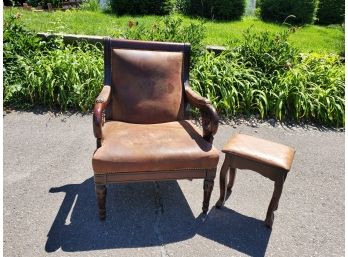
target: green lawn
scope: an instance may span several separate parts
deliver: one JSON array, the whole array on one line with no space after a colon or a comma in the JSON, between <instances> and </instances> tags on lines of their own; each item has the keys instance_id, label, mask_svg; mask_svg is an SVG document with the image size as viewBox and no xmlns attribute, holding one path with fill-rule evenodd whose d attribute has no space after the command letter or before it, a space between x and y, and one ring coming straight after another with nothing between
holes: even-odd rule
<instances>
[{"instance_id":1,"label":"green lawn","mask_svg":"<svg viewBox=\"0 0 348 257\"><path fill-rule=\"evenodd\" d=\"M69 11L63 12L59 11L51 13L45 12L30 12L15 8L6 8L4 14L7 15L20 12L27 27L37 32L61 32L75 34L82 34L118 37L122 31L126 28L129 20L135 20L146 26L150 26L156 22L159 16L144 16L136 17L126 16L118 17L114 15L99 12L79 11ZM320 26L310 25L299 28L295 33L290 35L290 42L304 52L310 52L341 53L344 49L344 32L342 28L338 26ZM287 29L287 27L261 21L255 18L249 17L245 17L242 21L228 22L218 22L206 21L205 25L207 29L206 37L204 43L208 45L226 45L228 41L242 38L243 31L252 26L254 31L266 31L279 32ZM185 24L195 19L183 17Z\"/></svg>"}]
</instances>

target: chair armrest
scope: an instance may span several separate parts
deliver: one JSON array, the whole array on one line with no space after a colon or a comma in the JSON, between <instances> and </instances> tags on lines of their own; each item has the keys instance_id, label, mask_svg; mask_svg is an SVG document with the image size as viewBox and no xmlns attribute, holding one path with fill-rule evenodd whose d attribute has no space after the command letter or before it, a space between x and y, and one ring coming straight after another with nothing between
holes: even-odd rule
<instances>
[{"instance_id":1,"label":"chair armrest","mask_svg":"<svg viewBox=\"0 0 348 257\"><path fill-rule=\"evenodd\" d=\"M196 93L185 83L185 94L188 101L191 105L199 109L201 113L202 117L203 136L206 141L212 142L213 140L213 136L217 133L219 118L217 112L213 106L210 102L210 101Z\"/></svg>"},{"instance_id":2,"label":"chair armrest","mask_svg":"<svg viewBox=\"0 0 348 257\"><path fill-rule=\"evenodd\" d=\"M104 111L110 99L111 87L108 85L104 85L104 86L98 97L97 97L93 111L93 127L94 135L97 139L101 139L102 137L102 127L104 123L105 119Z\"/></svg>"}]
</instances>

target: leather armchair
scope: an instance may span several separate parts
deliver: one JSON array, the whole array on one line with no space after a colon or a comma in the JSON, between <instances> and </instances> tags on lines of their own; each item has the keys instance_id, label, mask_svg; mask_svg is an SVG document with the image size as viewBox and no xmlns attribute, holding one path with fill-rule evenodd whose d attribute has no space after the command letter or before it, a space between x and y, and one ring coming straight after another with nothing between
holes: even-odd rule
<instances>
[{"instance_id":1,"label":"leather armchair","mask_svg":"<svg viewBox=\"0 0 348 257\"><path fill-rule=\"evenodd\" d=\"M218 116L216 111L209 101L195 93L189 86L189 60L190 48L189 44L119 40L104 38L104 86L95 103L93 114L93 129L97 144L97 148L93 155L92 162L100 219L105 219L106 213L106 184L111 183L117 183L204 178L204 188L203 213L207 212L215 177L219 154L212 144L214 136L218 128ZM189 106L197 107L201 112L202 116L203 133L189 121Z\"/></svg>"}]
</instances>

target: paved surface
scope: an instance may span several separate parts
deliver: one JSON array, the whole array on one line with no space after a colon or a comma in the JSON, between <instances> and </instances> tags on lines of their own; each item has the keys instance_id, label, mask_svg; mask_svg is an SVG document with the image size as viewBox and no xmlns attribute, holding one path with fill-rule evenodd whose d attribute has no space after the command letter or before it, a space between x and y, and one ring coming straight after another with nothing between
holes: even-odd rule
<instances>
[{"instance_id":1,"label":"paved surface","mask_svg":"<svg viewBox=\"0 0 348 257\"><path fill-rule=\"evenodd\" d=\"M286 181L272 231L262 225L273 188L272 182L256 173L246 170L238 171L233 193L222 210L211 208L205 219L200 214L203 195L202 180L152 183L138 183L109 186L107 202L107 220L103 222L98 221L92 176L91 157L95 147L92 131L91 115L61 115L12 112L4 117L4 256L19 256L169 256L344 256L344 133L326 130L272 126L267 123L258 124L254 127L245 124L221 125L215 140L215 145L219 150L232 133L242 132L289 145L297 149L293 167ZM210 207L214 206L219 196L218 178L216 179ZM224 159L220 157L219 168Z\"/></svg>"}]
</instances>

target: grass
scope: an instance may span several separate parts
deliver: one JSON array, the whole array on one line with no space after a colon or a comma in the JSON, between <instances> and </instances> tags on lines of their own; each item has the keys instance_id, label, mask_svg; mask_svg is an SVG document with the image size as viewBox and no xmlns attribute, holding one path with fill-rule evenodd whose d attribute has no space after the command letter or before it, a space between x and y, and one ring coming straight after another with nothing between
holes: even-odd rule
<instances>
[{"instance_id":1,"label":"grass","mask_svg":"<svg viewBox=\"0 0 348 257\"><path fill-rule=\"evenodd\" d=\"M130 20L135 21L146 26L152 26L158 18L158 16L144 16L136 17L126 16L118 17L114 15L100 12L81 11L67 11L63 12L59 11L51 13L45 12L38 13L25 11L18 8L6 8L4 14L5 16L11 13L21 13L24 22L28 28L38 32L61 32L73 34L81 34L119 37L121 33L127 27ZM299 48L303 52L335 53L340 54L344 51L344 30L339 26L323 26L309 25L296 29L295 33L291 34L289 40L292 45ZM242 21L226 22L221 22L205 21L206 30L206 37L203 42L208 45L226 45L229 41L241 39L244 31L251 26L255 32L261 31L280 32L287 29L289 27L264 22L252 17L244 17ZM192 18L182 17L186 23L194 20Z\"/></svg>"},{"instance_id":2,"label":"grass","mask_svg":"<svg viewBox=\"0 0 348 257\"><path fill-rule=\"evenodd\" d=\"M303 52L309 52L311 51L325 53L341 53L344 49L344 33L342 28L338 26L326 26L309 25L299 28L297 28L295 33L291 34L288 41L294 46L298 48ZM289 28L285 25L281 26L277 24L267 23L252 17L244 17L242 21L228 22L210 22L206 23L208 33L205 42L209 44L225 45L229 39L242 39L242 33L248 28L252 26L254 32L259 32L265 31L276 32L280 32Z\"/></svg>"}]
</instances>

